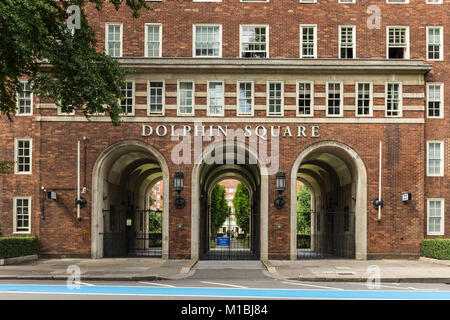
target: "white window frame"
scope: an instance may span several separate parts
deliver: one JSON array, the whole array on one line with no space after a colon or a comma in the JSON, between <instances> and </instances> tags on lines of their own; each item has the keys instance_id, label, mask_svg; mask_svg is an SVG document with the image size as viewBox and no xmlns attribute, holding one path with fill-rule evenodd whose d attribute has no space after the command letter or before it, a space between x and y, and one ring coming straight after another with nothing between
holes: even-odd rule
<instances>
[{"instance_id":1,"label":"white window frame","mask_svg":"<svg viewBox=\"0 0 450 320\"><path fill-rule=\"evenodd\" d=\"M106 23L105 24L105 53L108 55L110 55L108 51L109 51L109 42L108 38L109 32L109 26L113 25L118 26L120 26L120 55L118 56L111 56L116 58L123 57L123 23L116 22L108 22Z\"/></svg>"},{"instance_id":2,"label":"white window frame","mask_svg":"<svg viewBox=\"0 0 450 320\"><path fill-rule=\"evenodd\" d=\"M386 26L386 58L389 59L395 59L393 58L389 58L389 30L392 28L405 28L405 36L406 44L405 53L403 59L409 59L410 57L410 39L409 26L405 26L391 25L390 26Z\"/></svg>"},{"instance_id":3,"label":"white window frame","mask_svg":"<svg viewBox=\"0 0 450 320\"><path fill-rule=\"evenodd\" d=\"M440 118L440 119L444 118L444 83L440 82L429 82L428 84L427 82L426 93L427 96L426 101L426 114L427 118ZM440 98L439 102L440 102L439 112L439 116L429 116L428 109L429 111L429 98L430 96L429 91L429 87L432 85L439 85L440 87Z\"/></svg>"},{"instance_id":4,"label":"white window frame","mask_svg":"<svg viewBox=\"0 0 450 320\"><path fill-rule=\"evenodd\" d=\"M147 115L150 116L164 116L165 114L165 80L161 80L153 79L152 80L148 80L147 85ZM161 113L155 113L151 112L150 103L150 90L151 86L149 85L153 82L162 82L163 85L162 90L162 108Z\"/></svg>"},{"instance_id":5,"label":"white window frame","mask_svg":"<svg viewBox=\"0 0 450 320\"><path fill-rule=\"evenodd\" d=\"M372 117L373 115L373 82L371 81L359 81L355 82L355 116L358 117ZM369 84L369 96L370 94L369 101L369 114L358 114L358 88L359 84Z\"/></svg>"},{"instance_id":6,"label":"white window frame","mask_svg":"<svg viewBox=\"0 0 450 320\"><path fill-rule=\"evenodd\" d=\"M296 116L301 117L313 117L314 115L314 83L313 81L297 80L296 83ZM308 83L310 84L311 92L311 104L310 108L311 110L310 114L300 114L299 111L299 86L300 83Z\"/></svg>"},{"instance_id":7,"label":"white window frame","mask_svg":"<svg viewBox=\"0 0 450 320\"><path fill-rule=\"evenodd\" d=\"M145 57L150 58L157 58L162 57L162 31L163 27L161 23L145 23L145 44L144 42ZM150 26L158 26L159 28L159 55L157 56L149 56L148 47L148 27Z\"/></svg>"},{"instance_id":8,"label":"white window frame","mask_svg":"<svg viewBox=\"0 0 450 320\"><path fill-rule=\"evenodd\" d=\"M32 164L33 160L32 155L33 146L31 138L15 138L14 141L14 173L16 174L27 175L31 175L32 173ZM19 141L29 141L29 145L30 151L29 155L30 161L30 167L29 171L18 171L18 164L19 166L18 159L19 156L18 151L18 145Z\"/></svg>"},{"instance_id":9,"label":"white window frame","mask_svg":"<svg viewBox=\"0 0 450 320\"><path fill-rule=\"evenodd\" d=\"M220 117L224 116L225 112L225 82L220 80L212 80L207 82L207 116L220 116ZM212 114L210 111L210 106L211 108L210 101L210 83L221 83L222 85L222 106L221 113L219 114Z\"/></svg>"},{"instance_id":10,"label":"white window frame","mask_svg":"<svg viewBox=\"0 0 450 320\"><path fill-rule=\"evenodd\" d=\"M300 58L307 59L313 59L317 58L317 24L301 24L300 27ZM313 42L314 40L313 47L313 57L304 57L303 54L303 30L304 26L306 28L313 28L313 38L314 36Z\"/></svg>"},{"instance_id":11,"label":"white window frame","mask_svg":"<svg viewBox=\"0 0 450 320\"><path fill-rule=\"evenodd\" d=\"M300 3L307 3L305 4L313 3L317 3L317 0L299 0Z\"/></svg>"},{"instance_id":12,"label":"white window frame","mask_svg":"<svg viewBox=\"0 0 450 320\"><path fill-rule=\"evenodd\" d=\"M30 196L16 196L14 197L13 198L13 234L30 234L31 232L31 219L32 201L32 197ZM28 200L28 230L26 231L17 231L17 200Z\"/></svg>"},{"instance_id":13,"label":"white window frame","mask_svg":"<svg viewBox=\"0 0 450 320\"><path fill-rule=\"evenodd\" d=\"M329 117L343 117L344 113L343 111L344 101L344 94L343 96L344 88L343 81L327 81L326 84L326 106L325 104L326 110L326 116ZM340 84L340 104L339 109L340 113L338 114L329 114L328 99L329 101L329 84L335 84L338 83Z\"/></svg>"},{"instance_id":14,"label":"white window frame","mask_svg":"<svg viewBox=\"0 0 450 320\"><path fill-rule=\"evenodd\" d=\"M242 80L241 81L237 81L237 93L236 100L237 112L237 116L254 116L254 110L255 92L254 81ZM252 87L251 94L252 92L251 101L251 113L241 113L240 110L240 106L239 102L240 96L239 98L240 88L240 84L243 83L251 83Z\"/></svg>"},{"instance_id":15,"label":"white window frame","mask_svg":"<svg viewBox=\"0 0 450 320\"><path fill-rule=\"evenodd\" d=\"M427 26L426 29L426 60L431 61L443 61L444 53L443 55L444 45L444 39L443 35L444 31L443 26ZM429 56L429 30L431 29L439 29L440 31L440 35L439 48L440 46L439 53L439 58L435 59L430 59Z\"/></svg>"},{"instance_id":16,"label":"white window frame","mask_svg":"<svg viewBox=\"0 0 450 320\"><path fill-rule=\"evenodd\" d=\"M241 24L239 27L240 32L239 33L239 58L245 58L241 56L243 52L242 39L243 27L253 27L260 28L264 27L266 30L266 57L264 58L246 58L249 59L265 59L269 58L270 49L269 48L270 39L269 36L269 32L270 30L269 25L265 24Z\"/></svg>"},{"instance_id":17,"label":"white window frame","mask_svg":"<svg viewBox=\"0 0 450 320\"><path fill-rule=\"evenodd\" d=\"M441 0L433 1L427 0L426 0L426 4L441 4L444 2Z\"/></svg>"},{"instance_id":18,"label":"white window frame","mask_svg":"<svg viewBox=\"0 0 450 320\"><path fill-rule=\"evenodd\" d=\"M445 213L445 199L441 198L427 198L427 219L426 223L427 227L427 235L444 235L445 230L444 229L445 223L444 225ZM431 232L429 228L430 226L430 202L440 202L441 204L440 226L440 232Z\"/></svg>"},{"instance_id":19,"label":"white window frame","mask_svg":"<svg viewBox=\"0 0 450 320\"><path fill-rule=\"evenodd\" d=\"M398 81L387 81L385 85L385 116L388 117L402 117L403 115L403 89L402 82ZM388 85L390 84L399 84L399 102L398 115L388 115Z\"/></svg>"},{"instance_id":20,"label":"white window frame","mask_svg":"<svg viewBox=\"0 0 450 320\"><path fill-rule=\"evenodd\" d=\"M177 116L193 116L195 113L195 82L196 81L187 79L185 80L178 80L177 83ZM181 113L180 110L181 112L180 108L182 107L180 103L181 102L180 89L180 83L191 82L192 84L192 109L191 113Z\"/></svg>"},{"instance_id":21,"label":"white window frame","mask_svg":"<svg viewBox=\"0 0 450 320\"><path fill-rule=\"evenodd\" d=\"M222 2L222 0L193 0L193 2ZM155 1L163 1L161 0L152 0Z\"/></svg>"},{"instance_id":22,"label":"white window frame","mask_svg":"<svg viewBox=\"0 0 450 320\"><path fill-rule=\"evenodd\" d=\"M29 84L30 88L29 95L30 93L30 112L28 113L22 113L18 112L20 111L19 107L20 105L20 101L19 92L16 93L16 111L15 115L18 116L32 116L33 114L33 94L31 86L28 81L20 81L21 86L22 85Z\"/></svg>"},{"instance_id":23,"label":"white window frame","mask_svg":"<svg viewBox=\"0 0 450 320\"><path fill-rule=\"evenodd\" d=\"M222 24L193 24L193 28L192 47L192 56L198 58L222 58L222 42L223 44L222 37L223 39L222 32ZM196 27L219 27L219 55L217 56L203 56L199 55L199 57L196 53Z\"/></svg>"},{"instance_id":24,"label":"white window frame","mask_svg":"<svg viewBox=\"0 0 450 320\"><path fill-rule=\"evenodd\" d=\"M134 116L135 114L135 107L136 103L135 98L135 80L125 80L125 85L128 83L132 83L132 112L130 113L120 113L121 116ZM121 100L119 98L119 104L120 108L122 108L121 104Z\"/></svg>"},{"instance_id":25,"label":"white window frame","mask_svg":"<svg viewBox=\"0 0 450 320\"><path fill-rule=\"evenodd\" d=\"M284 116L284 81L274 80L268 80L266 84L266 102L267 108L266 112L267 116L272 117L280 117ZM277 84L281 84L280 91L281 89L281 98L280 96L281 102L280 109L280 113L271 113L270 110L270 84L273 84L271 83Z\"/></svg>"},{"instance_id":26,"label":"white window frame","mask_svg":"<svg viewBox=\"0 0 450 320\"><path fill-rule=\"evenodd\" d=\"M339 37L338 44L338 55L339 59L345 59L341 57L341 43L342 45L341 32L342 28L351 28L352 32L352 53L353 57L351 58L344 58L347 59L356 59L356 26L354 25L339 25L338 32L339 32L338 39Z\"/></svg>"},{"instance_id":27,"label":"white window frame","mask_svg":"<svg viewBox=\"0 0 450 320\"><path fill-rule=\"evenodd\" d=\"M394 1L386 0L386 3L389 4L408 4L411 2L408 0L404 0L404 2L396 1Z\"/></svg>"},{"instance_id":28,"label":"white window frame","mask_svg":"<svg viewBox=\"0 0 450 320\"><path fill-rule=\"evenodd\" d=\"M356 2L356 0L352 0L348 1L339 0L338 3L347 4L355 4Z\"/></svg>"},{"instance_id":29,"label":"white window frame","mask_svg":"<svg viewBox=\"0 0 450 320\"><path fill-rule=\"evenodd\" d=\"M268 0L240 0L240 2L261 2L265 3L270 1Z\"/></svg>"},{"instance_id":30,"label":"white window frame","mask_svg":"<svg viewBox=\"0 0 450 320\"><path fill-rule=\"evenodd\" d=\"M427 176L432 177L443 177L444 175L444 160L445 162L444 153L444 141L440 140L428 140L430 141L427 141L426 153L427 151L426 158L426 170ZM440 146L440 164L439 173L430 173L429 166L429 161L431 160L429 157L429 152L430 144L439 144Z\"/></svg>"}]
</instances>

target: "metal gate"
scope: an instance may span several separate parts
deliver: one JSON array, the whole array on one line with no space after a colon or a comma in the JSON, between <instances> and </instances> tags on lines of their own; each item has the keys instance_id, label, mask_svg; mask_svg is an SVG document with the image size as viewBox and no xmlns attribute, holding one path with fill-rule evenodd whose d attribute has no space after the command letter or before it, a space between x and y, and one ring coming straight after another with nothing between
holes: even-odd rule
<instances>
[{"instance_id":1,"label":"metal gate","mask_svg":"<svg viewBox=\"0 0 450 320\"><path fill-rule=\"evenodd\" d=\"M162 212L150 210L128 210L124 212L117 212L113 206L108 210L103 210L104 224L104 230L107 231L100 234L103 236L103 257L162 257Z\"/></svg>"}]
</instances>

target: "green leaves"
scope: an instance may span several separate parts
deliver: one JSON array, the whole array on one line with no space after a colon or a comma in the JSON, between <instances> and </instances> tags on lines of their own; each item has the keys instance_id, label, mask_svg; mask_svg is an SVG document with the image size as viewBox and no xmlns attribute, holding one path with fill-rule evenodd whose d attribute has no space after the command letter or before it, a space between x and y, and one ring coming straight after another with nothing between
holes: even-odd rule
<instances>
[{"instance_id":1,"label":"green leaves","mask_svg":"<svg viewBox=\"0 0 450 320\"><path fill-rule=\"evenodd\" d=\"M71 112L75 109L81 109L86 117L108 112L114 125L120 125L120 108L121 88L124 84L126 73L132 72L121 67L118 62L97 48L96 35L86 19L85 6L92 2L99 10L106 3L110 2L118 9L123 3L131 9L133 17L138 17L141 9L150 9L145 0L83 0L61 1L26 0L5 0L0 3L0 115L6 115L10 120L16 109L16 95L20 90L20 79L29 79L32 86L32 91L42 97L51 99L65 112ZM72 5L78 5L80 9L80 28L72 31L67 28L69 13L65 10Z\"/></svg>"},{"instance_id":2,"label":"green leaves","mask_svg":"<svg viewBox=\"0 0 450 320\"><path fill-rule=\"evenodd\" d=\"M236 192L233 199L233 205L235 209L236 222L239 227L243 229L246 234L249 229L250 207L250 199L248 191L242 183L239 183L236 189Z\"/></svg>"},{"instance_id":3,"label":"green leaves","mask_svg":"<svg viewBox=\"0 0 450 320\"><path fill-rule=\"evenodd\" d=\"M14 162L12 161L0 161L0 175L5 174L9 174L13 172L14 170Z\"/></svg>"},{"instance_id":4,"label":"green leaves","mask_svg":"<svg viewBox=\"0 0 450 320\"><path fill-rule=\"evenodd\" d=\"M303 184L302 187L298 194L297 211L297 231L302 234L310 234L311 230L311 195L309 189Z\"/></svg>"},{"instance_id":5,"label":"green leaves","mask_svg":"<svg viewBox=\"0 0 450 320\"><path fill-rule=\"evenodd\" d=\"M224 223L229 214L229 209L226 198L225 193L225 186L218 184L214 187L211 198L211 233L214 235L217 231Z\"/></svg>"}]
</instances>

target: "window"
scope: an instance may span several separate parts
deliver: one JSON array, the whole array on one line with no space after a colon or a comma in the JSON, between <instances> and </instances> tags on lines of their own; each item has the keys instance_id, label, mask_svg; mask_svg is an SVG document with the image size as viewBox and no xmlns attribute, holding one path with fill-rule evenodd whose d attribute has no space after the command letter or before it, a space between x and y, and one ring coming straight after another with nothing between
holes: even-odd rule
<instances>
[{"instance_id":1,"label":"window","mask_svg":"<svg viewBox=\"0 0 450 320\"><path fill-rule=\"evenodd\" d=\"M106 50L107 54L113 57L121 57L122 55L122 24L106 24Z\"/></svg>"},{"instance_id":2,"label":"window","mask_svg":"<svg viewBox=\"0 0 450 320\"><path fill-rule=\"evenodd\" d=\"M270 116L283 116L284 96L284 86L282 81L268 81L267 84L267 104L268 108L267 113Z\"/></svg>"},{"instance_id":3,"label":"window","mask_svg":"<svg viewBox=\"0 0 450 320\"><path fill-rule=\"evenodd\" d=\"M355 41L355 26L339 26L339 58L344 59L351 59L355 58L355 52L356 48Z\"/></svg>"},{"instance_id":4,"label":"window","mask_svg":"<svg viewBox=\"0 0 450 320\"><path fill-rule=\"evenodd\" d=\"M443 60L443 28L441 27L428 27L426 28L427 32L427 59L430 60Z\"/></svg>"},{"instance_id":5,"label":"window","mask_svg":"<svg viewBox=\"0 0 450 320\"><path fill-rule=\"evenodd\" d=\"M297 116L313 116L313 89L314 85L313 82L297 82Z\"/></svg>"},{"instance_id":6,"label":"window","mask_svg":"<svg viewBox=\"0 0 450 320\"><path fill-rule=\"evenodd\" d=\"M207 96L208 102L208 112L207 114L211 116L223 116L224 114L224 83L222 82L208 82L208 98Z\"/></svg>"},{"instance_id":7,"label":"window","mask_svg":"<svg viewBox=\"0 0 450 320\"><path fill-rule=\"evenodd\" d=\"M14 197L13 202L14 200L13 207L14 214L13 221L14 229L13 233L30 233L31 229L31 221L30 217L31 205L31 197Z\"/></svg>"},{"instance_id":8,"label":"window","mask_svg":"<svg viewBox=\"0 0 450 320\"><path fill-rule=\"evenodd\" d=\"M401 83L387 83L386 86L386 116L388 117L397 116L401 116L402 114L402 87Z\"/></svg>"},{"instance_id":9,"label":"window","mask_svg":"<svg viewBox=\"0 0 450 320\"><path fill-rule=\"evenodd\" d=\"M343 114L342 109L343 111L343 86L341 82L327 82L326 88L327 112L327 116L342 116Z\"/></svg>"},{"instance_id":10,"label":"window","mask_svg":"<svg viewBox=\"0 0 450 320\"><path fill-rule=\"evenodd\" d=\"M238 82L238 115L253 115L253 106L254 102L253 87L253 82Z\"/></svg>"},{"instance_id":11,"label":"window","mask_svg":"<svg viewBox=\"0 0 450 320\"><path fill-rule=\"evenodd\" d=\"M300 3L317 3L317 0L300 0Z\"/></svg>"},{"instance_id":12,"label":"window","mask_svg":"<svg viewBox=\"0 0 450 320\"><path fill-rule=\"evenodd\" d=\"M432 118L443 118L443 83L427 83L427 117Z\"/></svg>"},{"instance_id":13,"label":"window","mask_svg":"<svg viewBox=\"0 0 450 320\"><path fill-rule=\"evenodd\" d=\"M441 141L427 141L427 176L444 176L443 168L444 170L444 143Z\"/></svg>"},{"instance_id":14,"label":"window","mask_svg":"<svg viewBox=\"0 0 450 320\"><path fill-rule=\"evenodd\" d=\"M221 33L222 33L220 25L194 25L194 42L193 49L194 47L193 57L221 57Z\"/></svg>"},{"instance_id":15,"label":"window","mask_svg":"<svg viewBox=\"0 0 450 320\"><path fill-rule=\"evenodd\" d=\"M148 114L151 115L164 115L164 82L162 81L149 81L148 86L149 86L148 107Z\"/></svg>"},{"instance_id":16,"label":"window","mask_svg":"<svg viewBox=\"0 0 450 320\"><path fill-rule=\"evenodd\" d=\"M241 29L240 40L241 46L240 48L241 52L240 56L243 58L268 58L268 26L257 26L241 25Z\"/></svg>"},{"instance_id":17,"label":"window","mask_svg":"<svg viewBox=\"0 0 450 320\"><path fill-rule=\"evenodd\" d=\"M57 115L75 115L75 109L72 109L72 111L65 112L61 109L63 108L59 106L57 106ZM72 105L68 105L71 107L72 107Z\"/></svg>"},{"instance_id":18,"label":"window","mask_svg":"<svg viewBox=\"0 0 450 320\"><path fill-rule=\"evenodd\" d=\"M134 81L128 81L124 84L126 85L121 90L123 98L123 99L120 100L120 105L122 110L122 114L127 115L133 115L134 113L133 104L134 106Z\"/></svg>"},{"instance_id":19,"label":"window","mask_svg":"<svg viewBox=\"0 0 450 320\"><path fill-rule=\"evenodd\" d=\"M359 116L372 116L372 83L368 82L357 82L356 85L356 115Z\"/></svg>"},{"instance_id":20,"label":"window","mask_svg":"<svg viewBox=\"0 0 450 320\"><path fill-rule=\"evenodd\" d=\"M300 58L317 58L317 29L316 25L300 25Z\"/></svg>"},{"instance_id":21,"label":"window","mask_svg":"<svg viewBox=\"0 0 450 320\"><path fill-rule=\"evenodd\" d=\"M178 84L178 115L193 115L194 113L194 82L190 81L179 81Z\"/></svg>"},{"instance_id":22,"label":"window","mask_svg":"<svg viewBox=\"0 0 450 320\"><path fill-rule=\"evenodd\" d=\"M31 174L32 168L32 139L15 139L15 174Z\"/></svg>"},{"instance_id":23,"label":"window","mask_svg":"<svg viewBox=\"0 0 450 320\"><path fill-rule=\"evenodd\" d=\"M427 199L427 235L444 235L444 199Z\"/></svg>"},{"instance_id":24,"label":"window","mask_svg":"<svg viewBox=\"0 0 450 320\"><path fill-rule=\"evenodd\" d=\"M393 4L405 4L409 3L409 0L386 0L386 3Z\"/></svg>"},{"instance_id":25,"label":"window","mask_svg":"<svg viewBox=\"0 0 450 320\"><path fill-rule=\"evenodd\" d=\"M347 3L345 4L350 3L354 3L357 1L355 0L340 0L337 2L342 3Z\"/></svg>"},{"instance_id":26,"label":"window","mask_svg":"<svg viewBox=\"0 0 450 320\"><path fill-rule=\"evenodd\" d=\"M32 98L31 87L29 83L27 82L21 82L20 85L21 92L17 92L17 115L32 115L33 112L32 107Z\"/></svg>"},{"instance_id":27,"label":"window","mask_svg":"<svg viewBox=\"0 0 450 320\"><path fill-rule=\"evenodd\" d=\"M387 27L387 57L390 59L409 59L409 27Z\"/></svg>"},{"instance_id":28,"label":"window","mask_svg":"<svg viewBox=\"0 0 450 320\"><path fill-rule=\"evenodd\" d=\"M426 0L426 4L441 4L443 3L442 0Z\"/></svg>"},{"instance_id":29,"label":"window","mask_svg":"<svg viewBox=\"0 0 450 320\"><path fill-rule=\"evenodd\" d=\"M146 38L145 55L147 57L162 57L162 24L146 24L145 27L145 40Z\"/></svg>"},{"instance_id":30,"label":"window","mask_svg":"<svg viewBox=\"0 0 450 320\"><path fill-rule=\"evenodd\" d=\"M269 0L240 0L240 2L269 2Z\"/></svg>"}]
</instances>

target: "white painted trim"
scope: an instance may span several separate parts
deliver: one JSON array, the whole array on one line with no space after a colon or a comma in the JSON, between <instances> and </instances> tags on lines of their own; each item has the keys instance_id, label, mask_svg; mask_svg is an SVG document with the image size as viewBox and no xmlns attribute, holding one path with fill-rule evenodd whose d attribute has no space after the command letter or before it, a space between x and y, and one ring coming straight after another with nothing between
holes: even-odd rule
<instances>
[{"instance_id":1,"label":"white painted trim","mask_svg":"<svg viewBox=\"0 0 450 320\"><path fill-rule=\"evenodd\" d=\"M410 39L409 26L391 25L387 26L386 27L386 59L389 59L389 31L390 28L405 28L406 30L405 34L406 46L405 55L403 59L411 59L410 58ZM398 60L396 59L390 59L391 60ZM403 60L402 59L398 59L401 60ZM408 1L410 0L406 0Z\"/></svg>"},{"instance_id":2,"label":"white painted trim","mask_svg":"<svg viewBox=\"0 0 450 320\"><path fill-rule=\"evenodd\" d=\"M285 95L284 88L284 81L276 80L268 80L266 84L266 116L271 117L280 117L284 116L285 103L284 102ZM281 106L280 113L278 114L271 114L270 111L270 106L269 102L270 98L270 83L281 84Z\"/></svg>"},{"instance_id":3,"label":"white painted trim","mask_svg":"<svg viewBox=\"0 0 450 320\"><path fill-rule=\"evenodd\" d=\"M431 61L443 61L444 59L444 37L443 35L444 31L443 26L426 26L426 59L424 60ZM432 29L439 29L440 31L440 41L439 43L440 47L439 54L439 58L437 59L430 59L428 58L429 50L428 41L429 43L429 30Z\"/></svg>"},{"instance_id":4,"label":"white painted trim","mask_svg":"<svg viewBox=\"0 0 450 320\"><path fill-rule=\"evenodd\" d=\"M135 80L125 80L125 85L130 82L132 83L132 112L130 113L120 113L120 116L125 117L135 116L135 107L136 103L135 94L136 91ZM121 108L122 108L120 98L118 102L120 107Z\"/></svg>"},{"instance_id":5,"label":"white painted trim","mask_svg":"<svg viewBox=\"0 0 450 320\"><path fill-rule=\"evenodd\" d=\"M30 85L30 102L31 100L30 107L30 113L19 113L19 94L17 91L16 96L16 109L15 116L23 117L24 116L31 116L33 115L34 103L33 94L31 84ZM21 84L29 84L29 82L27 81L20 81Z\"/></svg>"},{"instance_id":6,"label":"white painted trim","mask_svg":"<svg viewBox=\"0 0 450 320\"><path fill-rule=\"evenodd\" d=\"M269 29L269 25L267 24L240 24L239 27L239 58L242 58L242 27L262 27L266 28L266 57L264 58L269 58L270 56L270 49L269 42L270 44ZM253 58L256 59L258 58Z\"/></svg>"},{"instance_id":7,"label":"white painted trim","mask_svg":"<svg viewBox=\"0 0 450 320\"><path fill-rule=\"evenodd\" d=\"M236 100L236 115L239 116L248 116L252 117L254 116L255 104L254 106L255 96L255 92L254 94L255 89L254 85L254 81L240 80L238 82L237 80L236 91L236 95L237 93ZM251 105L251 112L250 114L244 113L246 114L241 114L240 111L240 106L239 102L240 96L239 94L240 90L240 84L242 83L251 83L252 88L251 93L252 93L251 100L252 100Z\"/></svg>"},{"instance_id":8,"label":"white painted trim","mask_svg":"<svg viewBox=\"0 0 450 320\"><path fill-rule=\"evenodd\" d=\"M108 56L109 55L108 48L109 41L108 39L109 29L108 27L112 25L120 25L120 54L119 56L115 56L113 57L118 58L123 57L123 23L119 22L106 22L105 25L105 52Z\"/></svg>"},{"instance_id":9,"label":"white painted trim","mask_svg":"<svg viewBox=\"0 0 450 320\"><path fill-rule=\"evenodd\" d=\"M443 119L444 117L444 109L445 111L444 104L444 83L440 82L427 82L426 89L426 108L425 106L426 113L426 117L429 118L434 118ZM429 116L428 110L429 106L429 86L432 85L439 85L440 87L440 115L438 116Z\"/></svg>"},{"instance_id":10,"label":"white painted trim","mask_svg":"<svg viewBox=\"0 0 450 320\"><path fill-rule=\"evenodd\" d=\"M32 218L31 220L32 214L31 216L32 206L32 197L30 196L14 196L13 199L13 234L30 234L31 232L31 226ZM28 200L28 220L29 222L28 231L16 231L17 229L17 205L16 201L21 199Z\"/></svg>"},{"instance_id":11,"label":"white painted trim","mask_svg":"<svg viewBox=\"0 0 450 320\"><path fill-rule=\"evenodd\" d=\"M145 57L149 57L148 54L148 26L159 26L159 55L157 56L152 56L151 58L163 57L162 56L162 33L163 25L160 23L145 23L145 30L144 53Z\"/></svg>"},{"instance_id":12,"label":"white painted trim","mask_svg":"<svg viewBox=\"0 0 450 320\"><path fill-rule=\"evenodd\" d=\"M191 116L195 115L195 81L193 80L177 80L177 116ZM192 112L190 113L181 113L180 110L181 105L180 104L181 99L180 98L180 84L183 83L188 83L186 82L191 82L192 84Z\"/></svg>"},{"instance_id":13,"label":"white painted trim","mask_svg":"<svg viewBox=\"0 0 450 320\"><path fill-rule=\"evenodd\" d=\"M192 27L192 57L197 58L222 58L223 37L222 28L222 24L193 24ZM204 26L219 27L219 43L220 41L219 50L219 56L197 56L196 53L196 27L202 27Z\"/></svg>"},{"instance_id":14,"label":"white painted trim","mask_svg":"<svg viewBox=\"0 0 450 320\"><path fill-rule=\"evenodd\" d=\"M355 117L372 117L373 115L373 81L359 81L355 82ZM367 115L359 115L358 112L358 84L366 84L368 83L369 85L369 92L370 96L369 109L369 114Z\"/></svg>"},{"instance_id":15,"label":"white painted trim","mask_svg":"<svg viewBox=\"0 0 450 320\"><path fill-rule=\"evenodd\" d=\"M441 198L427 198L427 219L426 223L427 227L426 226L427 231L427 235L444 235L445 233L444 229L445 225L444 221L445 217L445 199ZM430 215L429 217L430 211L430 202L432 201L441 202L441 211L440 228L440 232L430 232L429 229L429 223Z\"/></svg>"},{"instance_id":16,"label":"white painted trim","mask_svg":"<svg viewBox=\"0 0 450 320\"><path fill-rule=\"evenodd\" d=\"M325 87L326 85L326 97L325 101L326 105L325 104L326 112L326 116L329 117L343 117L344 115L343 109L344 103L344 94L343 96L344 89L344 85L343 81L327 81ZM329 101L329 84L335 84L338 83L340 84L340 102L339 111L340 113L336 115L337 114L329 114L328 99Z\"/></svg>"},{"instance_id":17,"label":"white painted trim","mask_svg":"<svg viewBox=\"0 0 450 320\"><path fill-rule=\"evenodd\" d=\"M401 81L386 81L385 86L385 117L388 118L401 118L403 115L403 86ZM387 107L388 93L388 85L391 84L399 84L399 107L398 112L399 114L395 116L389 115L387 115L388 111L389 111Z\"/></svg>"},{"instance_id":18,"label":"white painted trim","mask_svg":"<svg viewBox=\"0 0 450 320\"><path fill-rule=\"evenodd\" d=\"M317 24L300 24L300 48L299 57L305 59L316 59L317 57L318 48L317 47ZM309 57L303 57L303 41L302 43L303 35L303 27L312 27L313 29L314 45L313 52L314 56L313 58Z\"/></svg>"},{"instance_id":19,"label":"white painted trim","mask_svg":"<svg viewBox=\"0 0 450 320\"><path fill-rule=\"evenodd\" d=\"M32 153L33 147L32 138L15 138L14 141L14 173L18 175L31 175L32 173L33 165L32 167L33 160ZM30 170L25 172L19 172L18 169L18 142L21 141L29 141L30 143L30 153L29 157L30 159Z\"/></svg>"},{"instance_id":20,"label":"white painted trim","mask_svg":"<svg viewBox=\"0 0 450 320\"><path fill-rule=\"evenodd\" d=\"M296 102L296 116L304 118L307 117L313 117L314 115L314 81L301 80L297 80L296 85L296 98L295 96ZM299 98L299 84L302 83L309 83L311 87L311 113L308 115L303 114L299 114L299 102L298 104Z\"/></svg>"},{"instance_id":21,"label":"white painted trim","mask_svg":"<svg viewBox=\"0 0 450 320\"><path fill-rule=\"evenodd\" d=\"M166 107L165 102L165 89L166 85L165 80L148 80L147 83L147 106L146 104L147 114L149 116L164 116L165 114ZM162 94L162 111L160 114L152 113L150 111L150 83L153 82L161 82L163 83Z\"/></svg>"},{"instance_id":22,"label":"white painted trim","mask_svg":"<svg viewBox=\"0 0 450 320\"><path fill-rule=\"evenodd\" d=\"M341 40L342 42L341 35L341 29L344 28L351 28L352 30L352 50L353 58L351 59L356 59L356 26L354 25L339 25L338 30L338 57L339 59L343 59L341 56ZM349 58L344 58L347 59Z\"/></svg>"},{"instance_id":23,"label":"white painted trim","mask_svg":"<svg viewBox=\"0 0 450 320\"><path fill-rule=\"evenodd\" d=\"M444 164L445 158L444 149L445 151L444 145L444 141L442 140L428 140L426 143L426 172L427 176L432 177L443 177L444 175L444 168L445 168ZM438 144L440 144L440 173L438 174L431 174L429 171L429 146L431 143Z\"/></svg>"},{"instance_id":24,"label":"white painted trim","mask_svg":"<svg viewBox=\"0 0 450 320\"><path fill-rule=\"evenodd\" d=\"M225 113L225 82L222 80L212 80L207 82L207 104L206 108L207 112L207 116L221 116L223 117ZM221 114L215 114L211 115L210 110L210 92L209 87L210 89L210 83L221 83L222 85L222 107L221 111L222 110Z\"/></svg>"}]
</instances>

